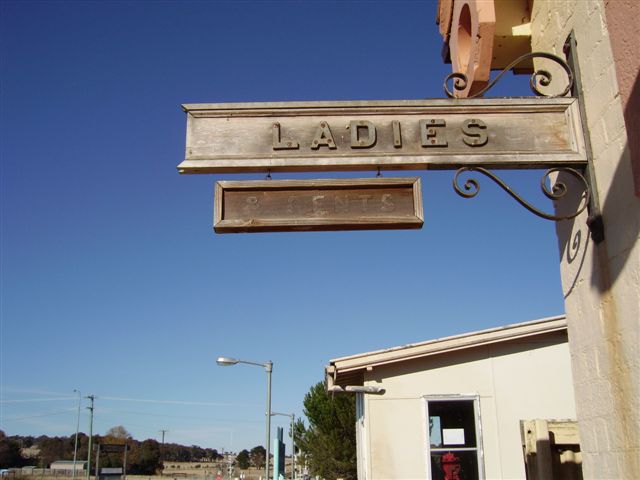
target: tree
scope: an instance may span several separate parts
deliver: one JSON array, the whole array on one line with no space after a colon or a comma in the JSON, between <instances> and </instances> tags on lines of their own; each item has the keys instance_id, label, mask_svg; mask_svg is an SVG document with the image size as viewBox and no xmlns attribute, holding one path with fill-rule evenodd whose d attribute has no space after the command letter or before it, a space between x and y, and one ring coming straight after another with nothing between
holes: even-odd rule
<instances>
[{"instance_id":1,"label":"tree","mask_svg":"<svg viewBox=\"0 0 640 480\"><path fill-rule=\"evenodd\" d=\"M53 461L64 459L65 457L63 437L45 437L38 441L37 445L40 450L39 459L40 466L43 468L47 468Z\"/></svg>"},{"instance_id":2,"label":"tree","mask_svg":"<svg viewBox=\"0 0 640 480\"><path fill-rule=\"evenodd\" d=\"M190 446L191 452L191 461L202 461L206 456L206 451L202 448L198 446L194 445Z\"/></svg>"},{"instance_id":3,"label":"tree","mask_svg":"<svg viewBox=\"0 0 640 480\"><path fill-rule=\"evenodd\" d=\"M312 387L306 395L303 403L304 407L304 412L309 422L309 428L305 427L302 421L297 421L294 428L295 442L303 453L308 456L308 464L313 474L329 479L342 478L346 480L355 480L357 476L357 465L355 423L355 396L351 395L332 396L326 393L324 385L321 381Z\"/></svg>"},{"instance_id":4,"label":"tree","mask_svg":"<svg viewBox=\"0 0 640 480\"><path fill-rule=\"evenodd\" d=\"M80 461L86 459L88 455L88 443L89 439L88 435L84 434L83 432L79 432L78 439L78 443L77 460Z\"/></svg>"},{"instance_id":5,"label":"tree","mask_svg":"<svg viewBox=\"0 0 640 480\"><path fill-rule=\"evenodd\" d=\"M71 460L73 456L75 440L75 434L64 437L50 437L43 435L37 437L7 436L0 429L0 468L19 467L27 463L34 464L30 459L25 459L20 455L22 446L27 445L33 445L34 457L38 459L37 465L46 467L55 460ZM134 440L129 432L122 426L116 426L108 430L106 436L94 435L93 440L93 445L117 444L130 446L127 455L127 469L131 474L154 475L161 467L161 458L160 445L155 439L148 439L142 442ZM208 459L215 461L223 458L215 449L205 448L194 445L189 447L177 444L165 444L164 459L170 461L202 461ZM109 453L102 448L100 455L100 467L120 467L123 462L123 451ZM80 431L78 437L78 460L87 458L89 437ZM97 457L95 450L91 458ZM264 450L262 464L264 465Z\"/></svg>"},{"instance_id":6,"label":"tree","mask_svg":"<svg viewBox=\"0 0 640 480\"><path fill-rule=\"evenodd\" d=\"M117 440L113 443L124 443L128 440L133 438L131 434L126 430L124 426L121 425L112 427L108 430L105 436L108 440Z\"/></svg>"},{"instance_id":7,"label":"tree","mask_svg":"<svg viewBox=\"0 0 640 480\"><path fill-rule=\"evenodd\" d=\"M160 453L160 445L156 440L148 439L142 442L135 442L130 457L130 471L132 474L145 475L154 475L161 468Z\"/></svg>"},{"instance_id":8,"label":"tree","mask_svg":"<svg viewBox=\"0 0 640 480\"><path fill-rule=\"evenodd\" d=\"M249 452L245 449L238 453L238 454L236 458L236 461L239 468L243 470L249 468L250 464L250 456Z\"/></svg>"},{"instance_id":9,"label":"tree","mask_svg":"<svg viewBox=\"0 0 640 480\"><path fill-rule=\"evenodd\" d=\"M206 459L209 461L215 461L224 458L219 454L216 449L207 448L205 449L206 453Z\"/></svg>"},{"instance_id":10,"label":"tree","mask_svg":"<svg viewBox=\"0 0 640 480\"><path fill-rule=\"evenodd\" d=\"M250 459L253 466L259 469L263 468L265 466L266 452L265 447L261 446L257 446L252 448L250 452Z\"/></svg>"},{"instance_id":11,"label":"tree","mask_svg":"<svg viewBox=\"0 0 640 480\"><path fill-rule=\"evenodd\" d=\"M7 438L4 432L0 429L0 468L5 469L3 468L20 467L24 465L24 459L20 452L20 447L19 443L11 439Z\"/></svg>"}]
</instances>

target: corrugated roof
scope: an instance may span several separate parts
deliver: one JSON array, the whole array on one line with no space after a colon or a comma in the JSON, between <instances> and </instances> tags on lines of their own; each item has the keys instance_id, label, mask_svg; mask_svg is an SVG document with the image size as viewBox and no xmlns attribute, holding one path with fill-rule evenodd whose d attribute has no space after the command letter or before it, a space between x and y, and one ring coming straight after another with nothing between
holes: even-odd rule
<instances>
[{"instance_id":1,"label":"corrugated roof","mask_svg":"<svg viewBox=\"0 0 640 480\"><path fill-rule=\"evenodd\" d=\"M340 375L340 383L347 379L360 380L360 385L365 368L411 360L432 355L436 355L501 342L510 341L521 338L550 333L556 331L566 330L566 316L561 315L532 321L520 323L437 339L370 352L357 354L333 359L326 368L327 381L335 379Z\"/></svg>"}]
</instances>

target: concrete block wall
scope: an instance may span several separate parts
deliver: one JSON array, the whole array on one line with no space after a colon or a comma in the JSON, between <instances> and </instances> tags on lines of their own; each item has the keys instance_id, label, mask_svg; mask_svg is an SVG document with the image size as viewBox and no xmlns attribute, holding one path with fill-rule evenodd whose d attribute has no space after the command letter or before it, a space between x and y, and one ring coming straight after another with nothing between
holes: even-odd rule
<instances>
[{"instance_id":1,"label":"concrete block wall","mask_svg":"<svg viewBox=\"0 0 640 480\"><path fill-rule=\"evenodd\" d=\"M534 51L548 51L563 56L563 45L570 32L574 30L586 106L587 124L594 157L596 185L605 225L605 241L597 246L590 238L586 224L587 212L572 221L558 222L557 229L560 251L560 264L568 324L577 411L583 456L584 477L590 479L640 479L640 247L640 199L635 195L628 142L616 72L622 66L614 64L604 3L600 0L534 0L532 7L532 47ZM637 23L636 31L640 30L638 19L630 17L628 21ZM608 8L617 8L614 1Z\"/></svg>"}]
</instances>

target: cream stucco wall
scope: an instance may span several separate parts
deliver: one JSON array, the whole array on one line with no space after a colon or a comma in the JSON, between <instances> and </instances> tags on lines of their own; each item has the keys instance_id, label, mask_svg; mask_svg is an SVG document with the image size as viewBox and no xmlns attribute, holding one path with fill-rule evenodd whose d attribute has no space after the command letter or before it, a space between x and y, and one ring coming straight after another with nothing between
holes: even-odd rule
<instances>
[{"instance_id":1,"label":"cream stucco wall","mask_svg":"<svg viewBox=\"0 0 640 480\"><path fill-rule=\"evenodd\" d=\"M365 375L365 384L385 387L386 392L383 396L366 395L365 400L364 438L366 452L366 479L427 479L427 424L424 395L479 394L484 456L484 470L487 479L525 478L519 423L521 419L558 419L575 418L575 413L568 346L562 331L535 340L522 340L444 354L375 368Z\"/></svg>"},{"instance_id":2,"label":"cream stucco wall","mask_svg":"<svg viewBox=\"0 0 640 480\"><path fill-rule=\"evenodd\" d=\"M604 4L599 0L534 0L532 8L532 50L562 54L562 46L573 29L577 43L577 52L586 107L587 125L592 145L596 187L601 206L605 229L605 241L598 246L591 242L586 224L586 213L571 222L559 222L557 228L560 250L560 262L569 334L585 479L640 479L640 357L638 352L640 324L640 199L635 196L628 144L616 72L630 65L616 65L612 53ZM623 41L638 56L640 21L629 9L625 19L631 27ZM629 8L629 2L610 2L609 8Z\"/></svg>"}]
</instances>

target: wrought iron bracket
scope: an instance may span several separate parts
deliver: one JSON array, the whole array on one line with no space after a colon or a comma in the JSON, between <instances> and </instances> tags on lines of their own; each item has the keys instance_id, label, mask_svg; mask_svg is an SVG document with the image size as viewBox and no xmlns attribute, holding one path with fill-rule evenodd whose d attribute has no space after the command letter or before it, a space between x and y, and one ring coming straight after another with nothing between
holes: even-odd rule
<instances>
[{"instance_id":1,"label":"wrought iron bracket","mask_svg":"<svg viewBox=\"0 0 640 480\"><path fill-rule=\"evenodd\" d=\"M563 97L569 94L578 101L581 122L583 127L585 147L587 162L583 172L572 166L561 166L547 170L543 175L541 181L541 189L546 196L555 201L562 199L568 192L568 185L559 179L550 187L546 184L552 173L566 173L575 178L584 188L582 199L575 212L562 215L556 215L539 210L516 193L500 178L482 166L471 166L459 168L454 175L453 189L464 198L474 198L479 192L479 182L473 178L468 179L462 186L459 182L460 174L467 172L476 172L488 177L525 208L539 217L554 221L559 221L575 218L587 208L589 213L587 224L593 240L597 244L604 240L604 224L595 187L592 151L589 139L579 67L577 60L575 35L572 31L563 48L568 61L547 52L534 52L523 55L512 62L503 70L484 88L469 98L476 98L482 96L492 88L506 73L525 60L536 58L542 58L550 60L559 66L566 74L567 86L558 94L549 94L543 87L549 87L554 79L548 70L535 70L530 78L530 87L537 97ZM453 72L445 78L443 87L447 97L454 98L457 92L465 90L468 84L468 78L462 73ZM453 88L448 88L451 81Z\"/></svg>"},{"instance_id":2,"label":"wrought iron bracket","mask_svg":"<svg viewBox=\"0 0 640 480\"><path fill-rule=\"evenodd\" d=\"M568 190L567 184L561 181L556 181L550 189L547 185L547 181L552 173L568 173L578 180L584 187L583 200L576 211L572 213L564 215L555 215L543 212L526 201L516 193L503 181L496 175L482 167L463 167L457 170L453 180L453 186L456 193L465 198L471 198L476 196L480 189L479 182L473 178L469 178L461 187L459 183L459 177L462 173L469 172L478 172L491 179L521 205L532 213L547 220L560 221L574 218L584 211L588 205L590 194L587 181L583 175L575 169L566 167L559 167L546 170L541 179L541 189L547 198L556 201L561 199L567 194Z\"/></svg>"},{"instance_id":3,"label":"wrought iron bracket","mask_svg":"<svg viewBox=\"0 0 640 480\"><path fill-rule=\"evenodd\" d=\"M574 84L574 74L572 69L566 61L555 55L545 52L532 52L523 55L514 60L501 71L488 85L478 92L466 98L477 98L482 96L497 84L504 75L519 64L529 59L538 58L544 58L552 61L561 67L565 72L567 76L567 85L560 93L554 94L549 94L538 87L549 87L553 81L553 75L547 70L537 70L533 72L530 78L530 87L537 96L552 98L563 97L572 91ZM466 89L468 84L468 79L464 73L455 72L448 75L445 79L443 86L446 95L450 98L454 98L456 91L462 91ZM453 91L449 87L449 81L452 81Z\"/></svg>"}]
</instances>

